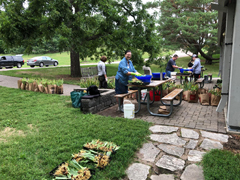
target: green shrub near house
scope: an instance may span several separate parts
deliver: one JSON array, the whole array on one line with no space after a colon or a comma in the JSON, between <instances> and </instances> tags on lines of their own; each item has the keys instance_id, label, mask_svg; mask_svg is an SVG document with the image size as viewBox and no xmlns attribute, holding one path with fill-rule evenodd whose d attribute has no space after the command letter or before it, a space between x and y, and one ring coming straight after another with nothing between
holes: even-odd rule
<instances>
[{"instance_id":1,"label":"green shrub near house","mask_svg":"<svg viewBox=\"0 0 240 180\"><path fill-rule=\"evenodd\" d=\"M202 162L205 180L239 180L240 178L240 155L238 154L233 154L232 152L225 150L214 149L204 155Z\"/></svg>"}]
</instances>

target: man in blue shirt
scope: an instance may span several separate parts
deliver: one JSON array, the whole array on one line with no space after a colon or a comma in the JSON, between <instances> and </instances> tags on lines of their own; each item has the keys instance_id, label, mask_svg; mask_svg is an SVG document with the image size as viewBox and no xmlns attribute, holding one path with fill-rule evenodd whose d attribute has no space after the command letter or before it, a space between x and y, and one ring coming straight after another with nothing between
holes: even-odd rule
<instances>
[{"instance_id":1,"label":"man in blue shirt","mask_svg":"<svg viewBox=\"0 0 240 180\"><path fill-rule=\"evenodd\" d=\"M131 59L130 61L131 55L132 55L130 50L127 50L125 53L125 57L121 60L119 64L117 73L115 79L115 90L116 94L123 94L128 93L128 88L127 83L128 85L128 80L132 80L132 75L139 74L135 69L133 65Z\"/></svg>"},{"instance_id":2,"label":"man in blue shirt","mask_svg":"<svg viewBox=\"0 0 240 180\"><path fill-rule=\"evenodd\" d=\"M177 66L175 61L177 60L178 56L176 53L172 58L168 61L166 69L166 75L169 77L171 77L171 72L174 72L175 68L177 69L181 68Z\"/></svg>"},{"instance_id":3,"label":"man in blue shirt","mask_svg":"<svg viewBox=\"0 0 240 180\"><path fill-rule=\"evenodd\" d=\"M201 71L201 64L200 60L196 54L194 54L193 53L192 58L194 61L194 65L190 68L188 69L193 69L194 80L196 81L199 77L200 79Z\"/></svg>"}]
</instances>

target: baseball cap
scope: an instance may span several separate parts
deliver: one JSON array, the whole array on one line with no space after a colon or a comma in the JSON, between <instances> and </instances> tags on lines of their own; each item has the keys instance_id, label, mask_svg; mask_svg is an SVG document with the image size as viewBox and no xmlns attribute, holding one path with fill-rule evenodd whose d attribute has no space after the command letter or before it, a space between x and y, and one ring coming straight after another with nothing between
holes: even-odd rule
<instances>
[{"instance_id":1,"label":"baseball cap","mask_svg":"<svg viewBox=\"0 0 240 180\"><path fill-rule=\"evenodd\" d=\"M197 57L197 55L195 54L193 54L192 57Z\"/></svg>"}]
</instances>

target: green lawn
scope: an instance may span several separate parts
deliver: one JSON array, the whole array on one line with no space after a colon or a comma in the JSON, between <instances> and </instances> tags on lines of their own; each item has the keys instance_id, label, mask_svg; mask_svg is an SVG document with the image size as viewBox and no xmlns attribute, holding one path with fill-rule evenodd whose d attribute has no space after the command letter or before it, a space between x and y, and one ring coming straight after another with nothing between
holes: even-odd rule
<instances>
[{"instance_id":1,"label":"green lawn","mask_svg":"<svg viewBox=\"0 0 240 180\"><path fill-rule=\"evenodd\" d=\"M86 114L82 114L80 110L72 107L70 97L46 94L3 87L0 87L1 96L0 101L1 106L0 111L0 155L1 159L0 164L0 171L1 179L15 180L44 179L53 179L47 174L59 164L70 159L72 154L78 152L86 142L90 142L93 139L99 139L105 141L112 141L121 147L112 158L110 164L103 170L97 170L92 180L110 180L124 178L126 169L133 160L135 152L141 147L146 138L149 133L149 123L139 120L133 120L121 118L103 117L98 115ZM11 127L11 132L5 131Z\"/></svg>"}]
</instances>

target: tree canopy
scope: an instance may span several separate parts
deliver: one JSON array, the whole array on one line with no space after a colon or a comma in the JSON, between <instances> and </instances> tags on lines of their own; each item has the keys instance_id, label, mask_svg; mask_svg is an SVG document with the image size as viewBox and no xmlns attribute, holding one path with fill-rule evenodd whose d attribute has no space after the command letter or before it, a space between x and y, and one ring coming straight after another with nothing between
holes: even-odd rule
<instances>
[{"instance_id":1,"label":"tree canopy","mask_svg":"<svg viewBox=\"0 0 240 180\"><path fill-rule=\"evenodd\" d=\"M160 36L164 39L164 44L165 48L176 49L181 49L195 53L200 53L206 60L206 64L211 64L214 59L212 56L214 54L219 53L219 47L217 47L217 29L218 25L217 18L217 14L218 12L211 9L211 4L212 0L201 0L197 1L193 0L163 0L150 6L160 7L159 29Z\"/></svg>"},{"instance_id":2,"label":"tree canopy","mask_svg":"<svg viewBox=\"0 0 240 180\"><path fill-rule=\"evenodd\" d=\"M120 1L116 0L34 0L28 0L28 6L24 7L25 0L1 0L4 11L0 15L0 38L6 43L8 47L12 47L23 44L26 48L26 52L31 52L36 42L41 43L43 39L48 40L58 33L59 39L58 45L61 51L66 50L70 50L71 68L71 77L81 77L79 58L84 59L85 57L94 55L98 57L105 54L108 58L123 57L125 49L132 50L134 64L143 64L142 54L147 51L150 55L150 58L156 58L159 51L158 46L159 42L154 32L155 28L155 22L153 17L148 14L145 7L140 0L124 0Z\"/></svg>"}]
</instances>

